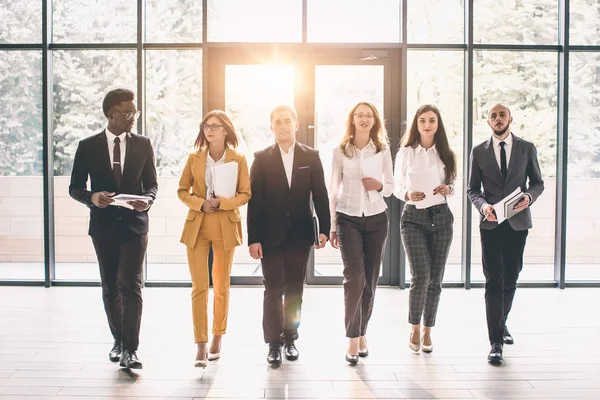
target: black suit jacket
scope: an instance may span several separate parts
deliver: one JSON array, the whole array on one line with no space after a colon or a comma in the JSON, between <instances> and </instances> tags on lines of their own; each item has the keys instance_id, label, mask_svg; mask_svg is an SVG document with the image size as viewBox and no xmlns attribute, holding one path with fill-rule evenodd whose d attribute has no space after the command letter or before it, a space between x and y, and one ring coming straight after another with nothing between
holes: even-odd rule
<instances>
[{"instance_id":1,"label":"black suit jacket","mask_svg":"<svg viewBox=\"0 0 600 400\"><path fill-rule=\"evenodd\" d=\"M520 187L523 192L529 193L533 204L545 189L537 156L537 151L534 144L518 137L511 133L513 141L506 179L503 178L494 150L492 138L476 146L472 150L470 159L471 169L467 192L469 198L480 214L480 228L487 230L493 229L498 226L497 222L488 222L481 213L482 206L487 203L492 205L498 202ZM531 208L527 208L508 220L512 228L517 231L526 230L532 228Z\"/></svg>"},{"instance_id":2,"label":"black suit jacket","mask_svg":"<svg viewBox=\"0 0 600 400\"><path fill-rule=\"evenodd\" d=\"M110 206L103 209L93 205L90 198L94 192L104 191L148 196L154 200L158 191L157 176L154 161L154 152L149 138L132 133L126 133L126 149L124 167L121 180L121 189L117 190L110 162L106 133L102 132L80 141L75 155L69 190L70 197L90 207L89 235L101 237L111 236L117 228L125 228L135 234L144 234L148 232L148 218L147 211L139 212L120 207ZM91 186L91 190L86 189L89 176Z\"/></svg>"},{"instance_id":3,"label":"black suit jacket","mask_svg":"<svg viewBox=\"0 0 600 400\"><path fill-rule=\"evenodd\" d=\"M322 164L317 151L296 141L295 145L291 187L289 187L279 147L276 144L256 153L250 173L252 196L248 204L247 219L248 244L259 243L264 247L274 247L280 245L287 239L304 246L310 246L314 241L312 214L310 203L311 191L315 210L320 224L320 233L329 236L330 226L330 218L329 203Z\"/></svg>"}]
</instances>

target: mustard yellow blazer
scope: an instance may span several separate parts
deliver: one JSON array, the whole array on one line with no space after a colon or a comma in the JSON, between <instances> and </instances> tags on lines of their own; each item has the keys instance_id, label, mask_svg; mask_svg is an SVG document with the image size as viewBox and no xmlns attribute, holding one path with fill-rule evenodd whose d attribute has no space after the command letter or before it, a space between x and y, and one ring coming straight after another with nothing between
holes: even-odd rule
<instances>
[{"instance_id":1,"label":"mustard yellow blazer","mask_svg":"<svg viewBox=\"0 0 600 400\"><path fill-rule=\"evenodd\" d=\"M177 193L180 200L189 207L180 241L190 248L194 248L204 215L201 207L205 201L206 191L205 174L208 149L204 149L194 153L190 154L180 179ZM220 204L218 214L220 218L222 229L224 247L225 251L242 244L242 228L239 208L248 202L251 196L250 180L245 156L226 146L225 157L225 163L234 161L238 163L237 196L227 199L219 196Z\"/></svg>"}]
</instances>

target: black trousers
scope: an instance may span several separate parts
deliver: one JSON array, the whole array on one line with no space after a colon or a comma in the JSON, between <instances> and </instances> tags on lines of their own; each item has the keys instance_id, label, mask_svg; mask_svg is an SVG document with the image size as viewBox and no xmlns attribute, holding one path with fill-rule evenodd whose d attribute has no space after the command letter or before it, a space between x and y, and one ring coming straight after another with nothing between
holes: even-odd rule
<instances>
[{"instance_id":1,"label":"black trousers","mask_svg":"<svg viewBox=\"0 0 600 400\"><path fill-rule=\"evenodd\" d=\"M388 230L388 219L386 211L372 216L356 217L337 212L336 216L337 222L337 231L344 268L343 272L344 278L343 286L344 291L346 337L354 338L366 335L367 328L373 309L375 292L379 277Z\"/></svg>"},{"instance_id":2,"label":"black trousers","mask_svg":"<svg viewBox=\"0 0 600 400\"><path fill-rule=\"evenodd\" d=\"M264 287L263 316L263 330L265 343L274 344L282 344L286 341L298 340L298 328L300 324L302 299L306 267L310 253L311 246L301 245L292 240L287 239L280 246L269 248L263 248L262 270Z\"/></svg>"},{"instance_id":3,"label":"black trousers","mask_svg":"<svg viewBox=\"0 0 600 400\"><path fill-rule=\"evenodd\" d=\"M136 352L139 344L139 337L142 309L142 268L148 240L147 234L137 235L125 230L119 230L113 237L92 237L99 264L104 305L110 329L114 339L122 341L123 348Z\"/></svg>"},{"instance_id":4,"label":"black trousers","mask_svg":"<svg viewBox=\"0 0 600 400\"><path fill-rule=\"evenodd\" d=\"M502 343L504 327L511 309L517 286L517 281L523 266L523 256L528 230L518 231L514 230L506 220L494 229L490 230L480 229L481 237L483 271L486 279L485 290L486 311L489 339L491 343L495 342Z\"/></svg>"}]
</instances>

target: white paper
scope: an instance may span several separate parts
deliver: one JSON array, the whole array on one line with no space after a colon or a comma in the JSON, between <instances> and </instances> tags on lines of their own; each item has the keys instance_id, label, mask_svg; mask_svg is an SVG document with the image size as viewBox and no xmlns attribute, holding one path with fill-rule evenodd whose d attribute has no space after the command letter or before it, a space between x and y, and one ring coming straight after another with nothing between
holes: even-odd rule
<instances>
[{"instance_id":1,"label":"white paper","mask_svg":"<svg viewBox=\"0 0 600 400\"><path fill-rule=\"evenodd\" d=\"M424 209L440 203L445 198L440 193L433 195L433 190L441 184L441 183L437 166L433 166L422 172L408 172L408 179L410 183L410 190L413 191L425 193L425 198L422 200L414 203L417 209Z\"/></svg>"},{"instance_id":2,"label":"white paper","mask_svg":"<svg viewBox=\"0 0 600 400\"><path fill-rule=\"evenodd\" d=\"M114 200L113 203L110 203L111 206L118 206L126 208L132 210L135 208L126 202L130 201L140 200L143 201L148 201L152 199L147 196L136 195L128 194L119 194L110 198Z\"/></svg>"},{"instance_id":3,"label":"white paper","mask_svg":"<svg viewBox=\"0 0 600 400\"><path fill-rule=\"evenodd\" d=\"M513 192L497 203L493 205L493 206L495 212L498 224L501 224L505 219L506 221L505 207L505 203L512 199L516 196L522 193L522 191L520 187L516 188Z\"/></svg>"},{"instance_id":4,"label":"white paper","mask_svg":"<svg viewBox=\"0 0 600 400\"><path fill-rule=\"evenodd\" d=\"M227 199L235 197L237 186L238 163L234 161L228 163L217 165L213 168L213 184L215 196L219 196Z\"/></svg>"},{"instance_id":5,"label":"white paper","mask_svg":"<svg viewBox=\"0 0 600 400\"><path fill-rule=\"evenodd\" d=\"M383 158L382 153L384 152L379 152L373 156L366 158L362 158L361 166L362 176L376 179L381 182L383 182ZM377 191L372 190L367 192L370 202L373 203L377 201L380 197Z\"/></svg>"}]
</instances>

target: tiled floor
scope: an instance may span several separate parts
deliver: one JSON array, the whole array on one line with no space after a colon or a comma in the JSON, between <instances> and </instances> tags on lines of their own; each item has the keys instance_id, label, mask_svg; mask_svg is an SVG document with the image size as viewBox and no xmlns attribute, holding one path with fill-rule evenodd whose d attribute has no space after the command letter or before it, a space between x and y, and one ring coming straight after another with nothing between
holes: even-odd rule
<instances>
[{"instance_id":1,"label":"tiled floor","mask_svg":"<svg viewBox=\"0 0 600 400\"><path fill-rule=\"evenodd\" d=\"M487 364L488 347L484 311L483 290L444 289L434 337L435 351L431 354L412 354L407 346L409 328L406 322L408 291L386 288L379 288L368 336L371 355L352 368L344 361L343 300L341 288L306 288L299 344L301 355L297 362L284 362L279 369L268 368L265 361L266 351L261 332L262 288L232 288L229 326L221 358L205 370L193 368L194 349L190 315L189 288L148 288L144 290L144 314L139 355L144 364L144 370L133 372L120 371L107 357L111 342L103 311L99 288L70 288L0 287L0 399L41 400L59 397L70 399L201 399L205 398L392 399L579 399L600 399L600 289L519 289L509 325L517 343L505 348L505 363L498 368Z\"/></svg>"}]
</instances>

